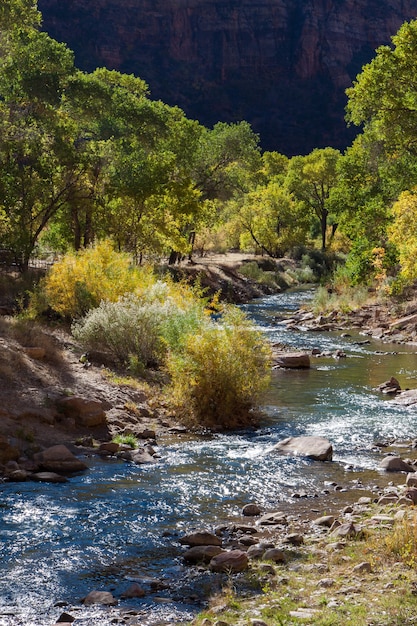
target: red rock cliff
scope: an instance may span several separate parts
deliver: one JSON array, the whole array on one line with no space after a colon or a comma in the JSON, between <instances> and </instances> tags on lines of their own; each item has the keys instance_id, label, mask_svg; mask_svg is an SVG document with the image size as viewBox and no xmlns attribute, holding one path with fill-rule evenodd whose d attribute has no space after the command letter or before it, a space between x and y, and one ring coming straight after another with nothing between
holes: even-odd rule
<instances>
[{"instance_id":1,"label":"red rock cliff","mask_svg":"<svg viewBox=\"0 0 417 626\"><path fill-rule=\"evenodd\" d=\"M219 120L232 121L247 119L260 134L263 146L289 154L306 153L314 147L329 145L344 147L352 138L344 123L345 89L360 70L363 64L371 59L377 46L388 43L403 21L417 17L417 0L70 0L38 0L39 7L43 14L45 30L74 49L78 66L90 70L102 65L139 75L149 83L153 97L181 106L187 114L209 125Z\"/></svg>"}]
</instances>

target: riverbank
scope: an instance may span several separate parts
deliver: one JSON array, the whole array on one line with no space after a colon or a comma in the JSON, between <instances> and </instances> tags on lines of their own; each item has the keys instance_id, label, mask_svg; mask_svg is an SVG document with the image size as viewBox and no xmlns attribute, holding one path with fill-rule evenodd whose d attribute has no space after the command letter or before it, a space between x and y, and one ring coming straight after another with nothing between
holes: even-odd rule
<instances>
[{"instance_id":1,"label":"riverbank","mask_svg":"<svg viewBox=\"0 0 417 626\"><path fill-rule=\"evenodd\" d=\"M5 465L10 461L17 462L20 457L30 457L42 447L65 444L73 448L75 444L108 442L117 437L133 436L146 443L146 433L154 433L152 440L171 429L178 430L178 420L166 407L161 392L164 381L163 373L149 370L143 379L132 377L126 372L117 372L107 355L91 352L86 356L64 325L44 325L10 316L17 308L19 297L16 280L13 276L8 294L5 288L0 304L0 376L0 474L5 472ZM226 255L204 257L192 262L187 261L170 269L176 278L198 283L207 297L218 295L222 301L241 303L281 289L276 280L284 287L296 282L295 273L297 264L288 258L280 260L279 266L261 257L231 253ZM243 270L249 263L259 268L258 280L246 276ZM89 405L92 413L100 413L102 419L86 415ZM72 397L72 410L64 407Z\"/></svg>"},{"instance_id":2,"label":"riverbank","mask_svg":"<svg viewBox=\"0 0 417 626\"><path fill-rule=\"evenodd\" d=\"M268 527L259 539L256 533L262 528L262 517L255 534L243 526L235 549L251 543L251 548L243 548L249 556L248 572L225 578L223 591L211 598L208 609L192 622L193 626L211 626L242 625L263 626L307 624L317 626L338 626L342 623L348 626L410 626L417 621L417 581L415 567L417 551L417 517L414 505L417 489L404 485L360 496L355 502L332 514L325 510L313 509L307 518L289 514L280 520L279 511L275 513L277 523ZM244 577L258 584L258 588L242 590ZM415 478L410 475L409 484L415 484Z\"/></svg>"}]
</instances>

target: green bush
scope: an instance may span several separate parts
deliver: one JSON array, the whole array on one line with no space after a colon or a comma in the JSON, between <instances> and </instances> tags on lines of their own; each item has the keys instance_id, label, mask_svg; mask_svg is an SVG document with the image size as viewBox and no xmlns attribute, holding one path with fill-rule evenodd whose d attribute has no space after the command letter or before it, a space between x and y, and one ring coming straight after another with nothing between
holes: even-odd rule
<instances>
[{"instance_id":1,"label":"green bush","mask_svg":"<svg viewBox=\"0 0 417 626\"><path fill-rule=\"evenodd\" d=\"M252 409L256 404L269 379L270 365L270 354L269 347L263 339L260 333L252 329L250 323L238 309L231 308L224 313L221 325L208 321L200 327L199 332L188 336L182 351L168 353L167 368L171 378L170 394L172 403L181 419L191 426L222 430L246 426L253 421Z\"/></svg>"}]
</instances>

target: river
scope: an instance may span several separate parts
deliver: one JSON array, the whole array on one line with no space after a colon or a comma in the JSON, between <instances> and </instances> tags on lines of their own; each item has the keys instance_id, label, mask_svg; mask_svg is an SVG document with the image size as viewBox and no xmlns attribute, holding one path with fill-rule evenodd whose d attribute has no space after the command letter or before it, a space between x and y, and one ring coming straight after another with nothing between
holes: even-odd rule
<instances>
[{"instance_id":1,"label":"river","mask_svg":"<svg viewBox=\"0 0 417 626\"><path fill-rule=\"evenodd\" d=\"M120 601L119 608L140 612L136 623L144 625L177 624L191 619L202 606L201 602L219 581L207 573L183 566L178 536L198 527L209 528L239 516L242 505L253 501L266 510L312 510L329 510L377 485L383 487L390 480L403 482L403 476L385 476L376 469L382 455L374 445L376 441L411 439L416 436L415 410L402 408L372 389L394 374L403 387L416 387L417 357L414 347L377 343L362 344L363 336L342 337L340 333L290 331L279 321L312 297L311 290L266 297L243 307L272 342L280 342L294 349L344 350L348 358L338 359L331 357L313 359L310 371L276 370L264 401L265 418L257 430L224 435L168 437L160 440L158 464L150 466L136 466L112 459L87 458L90 470L65 484L1 483L0 520L0 626L41 625L52 624L64 610L75 616L79 625L90 626L110 624L115 615L114 610L80 607L79 600L93 589L112 591L118 598L132 581L138 581L148 591L144 599ZM331 440L335 450L333 463L322 463L270 453L274 443L290 435L323 435ZM335 482L343 491L334 491Z\"/></svg>"}]
</instances>

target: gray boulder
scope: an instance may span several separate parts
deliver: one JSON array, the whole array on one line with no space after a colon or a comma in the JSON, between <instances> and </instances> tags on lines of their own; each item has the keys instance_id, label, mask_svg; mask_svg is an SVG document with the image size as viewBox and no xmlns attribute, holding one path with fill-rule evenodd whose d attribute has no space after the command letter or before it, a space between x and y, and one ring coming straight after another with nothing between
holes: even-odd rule
<instances>
[{"instance_id":1,"label":"gray boulder","mask_svg":"<svg viewBox=\"0 0 417 626\"><path fill-rule=\"evenodd\" d=\"M321 461L332 461L333 449L332 444L326 439L322 437L310 436L302 436L300 437L289 437L279 442L274 446L273 450L287 454L297 455Z\"/></svg>"}]
</instances>

